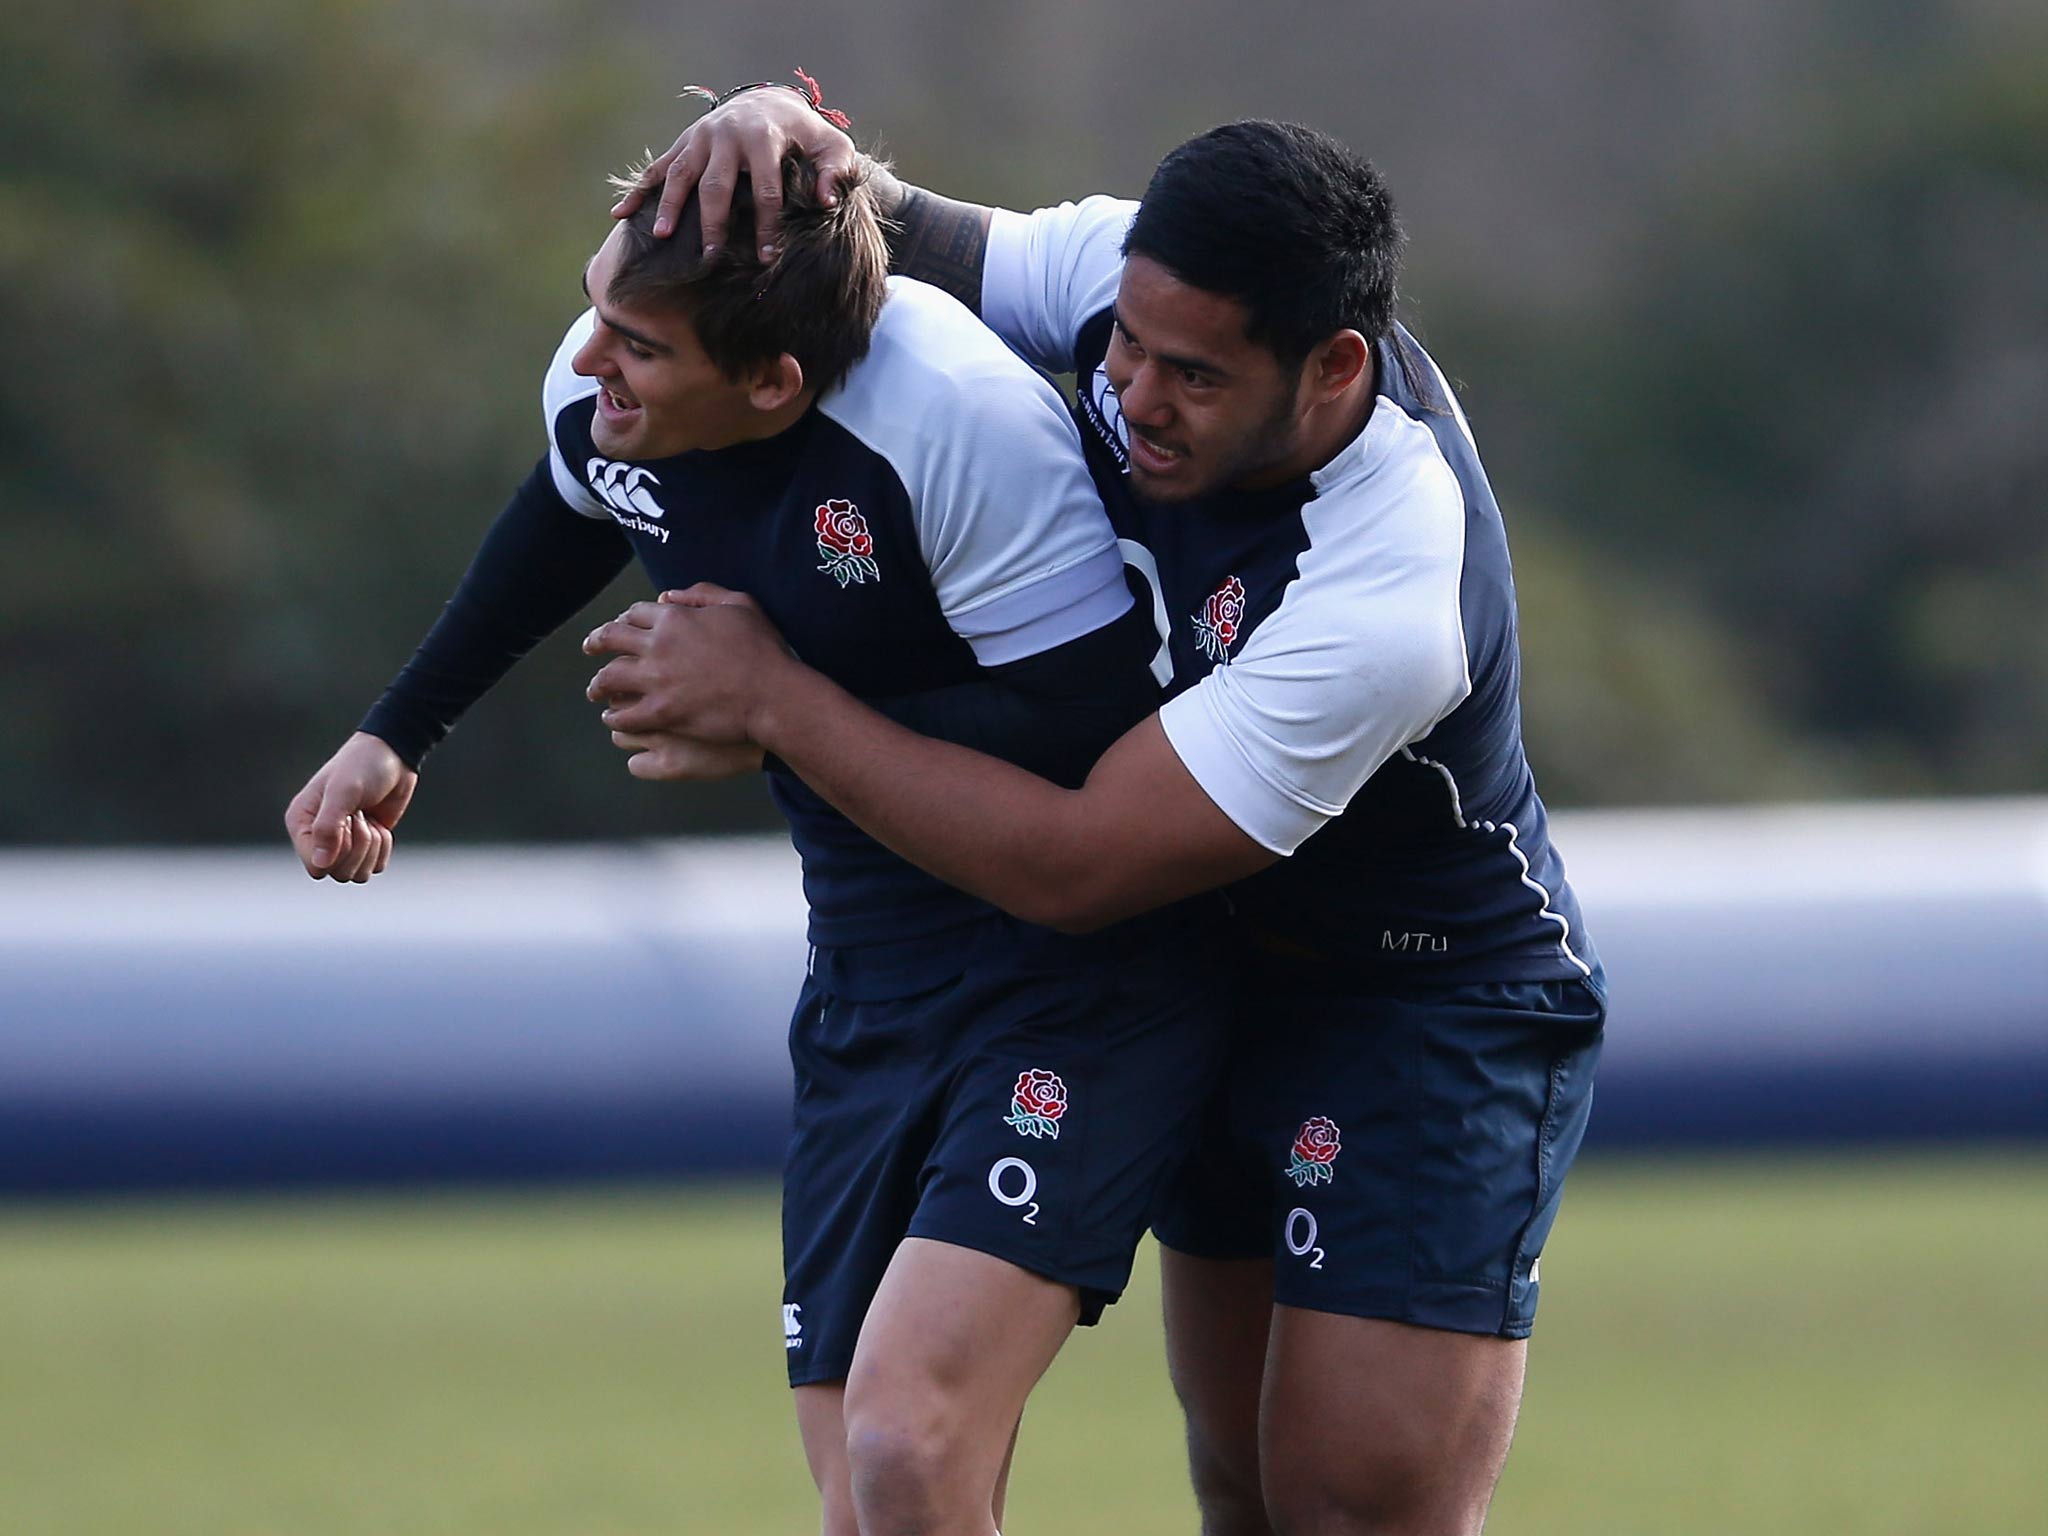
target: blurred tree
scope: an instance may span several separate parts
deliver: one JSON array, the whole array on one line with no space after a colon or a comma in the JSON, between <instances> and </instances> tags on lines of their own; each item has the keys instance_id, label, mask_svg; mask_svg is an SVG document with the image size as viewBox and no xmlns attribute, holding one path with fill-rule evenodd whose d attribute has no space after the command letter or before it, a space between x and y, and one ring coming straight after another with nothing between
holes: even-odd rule
<instances>
[{"instance_id":1,"label":"blurred tree","mask_svg":"<svg viewBox=\"0 0 2048 1536\"><path fill-rule=\"evenodd\" d=\"M1524 600L1529 730L1547 791L1571 804L1884 791L2039 789L2048 748L2048 434L2048 54L1986 10L1943 5L1944 54L1836 8L1740 7L1750 46L1721 0L1692 0L1657 23L1569 36L1504 6L1333 16L1301 38L1203 0L1204 26L1158 29L1155 12L998 16L990 44L963 15L935 27L907 0L795 23L762 14L337 0L258 11L226 0L102 0L88 25L50 0L0 8L0 322L12 343L0 400L0 841L272 840L284 799L345 732L432 618L482 528L540 448L537 378L578 298L575 273L604 228L602 173L675 131L680 78L751 79L808 61L914 174L954 192L1015 199L1135 185L1180 133L1244 111L1286 112L1370 143L1432 223L1419 229L1412 315L1460 384L1511 522ZM618 836L773 823L758 783L687 794L627 780L579 692L588 667L561 638L524 666L431 763L415 836ZM1853 36L1872 78L1802 72ZM1366 41L1416 63L1357 87ZM1487 112L1443 114L1437 96L1452 73ZM976 46L1021 50L1032 68L972 69ZM1123 56L1158 44L1161 67L1129 79ZM1715 39L1711 69L1667 91ZM1585 97L1559 114L1543 81Z\"/></svg>"},{"instance_id":2,"label":"blurred tree","mask_svg":"<svg viewBox=\"0 0 2048 1536\"><path fill-rule=\"evenodd\" d=\"M1454 358L1523 408L1506 423L1523 480L1609 577L1581 610L1610 620L1653 593L1628 644L1680 646L1704 609L1752 694L1747 712L1786 723L1808 742L1797 754L1844 786L1868 791L2039 792L2048 772L2048 433L2048 53L1987 59L1829 99L1826 117L1767 166L1718 160L1642 229L1635 276L1598 310L1552 324L1504 314L1456 316ZM1711 760L1660 780L1715 794L1772 793L1797 765L1786 757L1763 771L1710 727L1692 745Z\"/></svg>"},{"instance_id":3,"label":"blurred tree","mask_svg":"<svg viewBox=\"0 0 2048 1536\"><path fill-rule=\"evenodd\" d=\"M129 0L89 29L50 9L7 10L0 58L0 326L15 342L0 388L0 488L10 556L0 571L0 707L9 723L0 836L13 841L270 839L287 796L341 738L437 611L480 532L542 446L537 386L563 326L581 307L576 274L606 227L603 174L676 119L646 72L542 10L524 15L509 54L483 14L424 11L387 0L254 11L228 0ZM452 834L614 835L768 815L758 786L689 795L629 781L579 691L588 665L559 637L464 726L465 747L434 761L415 823ZM645 121L624 129L612 102L637 101Z\"/></svg>"}]
</instances>

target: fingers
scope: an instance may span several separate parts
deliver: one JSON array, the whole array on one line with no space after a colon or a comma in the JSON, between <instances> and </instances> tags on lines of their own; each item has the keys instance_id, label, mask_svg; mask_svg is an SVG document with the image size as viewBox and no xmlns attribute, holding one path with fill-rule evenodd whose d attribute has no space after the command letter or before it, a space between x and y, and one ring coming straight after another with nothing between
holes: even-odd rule
<instances>
[{"instance_id":1,"label":"fingers","mask_svg":"<svg viewBox=\"0 0 2048 1536\"><path fill-rule=\"evenodd\" d=\"M682 209L692 190L696 187L707 162L708 145L701 134L687 133L678 142L681 153L671 152L673 157L663 170L660 196L653 231L659 239L671 235L680 220Z\"/></svg>"},{"instance_id":2,"label":"fingers","mask_svg":"<svg viewBox=\"0 0 2048 1536\"><path fill-rule=\"evenodd\" d=\"M672 589L661 593L658 600L660 604L693 608L703 608L717 606L738 606L759 609L758 603L749 595L706 582L700 582L687 589Z\"/></svg>"},{"instance_id":3,"label":"fingers","mask_svg":"<svg viewBox=\"0 0 2048 1536\"><path fill-rule=\"evenodd\" d=\"M858 161L858 152L850 138L835 130L829 140L821 145L806 147L806 152L818 167L817 183L820 200L826 207L835 206L847 184L854 179Z\"/></svg>"},{"instance_id":4,"label":"fingers","mask_svg":"<svg viewBox=\"0 0 2048 1536\"><path fill-rule=\"evenodd\" d=\"M755 234L759 259L766 264L774 258L784 202L783 179L781 165L785 141L778 135L771 139L752 139L747 144L746 157L755 210Z\"/></svg>"},{"instance_id":5,"label":"fingers","mask_svg":"<svg viewBox=\"0 0 2048 1536\"><path fill-rule=\"evenodd\" d=\"M642 736L615 734L615 741L642 744L628 759L627 768L632 777L649 780L709 782L761 771L763 764L762 750L749 744L727 745L708 743L672 735Z\"/></svg>"},{"instance_id":6,"label":"fingers","mask_svg":"<svg viewBox=\"0 0 2048 1536\"><path fill-rule=\"evenodd\" d=\"M683 776L675 771L676 765L660 750L641 751L628 758L627 771L635 778L651 781L671 781Z\"/></svg>"},{"instance_id":7,"label":"fingers","mask_svg":"<svg viewBox=\"0 0 2048 1536\"><path fill-rule=\"evenodd\" d=\"M347 817L347 843L328 871L329 878L341 883L364 883L372 876L381 854L387 851L388 830L377 826L358 810Z\"/></svg>"},{"instance_id":8,"label":"fingers","mask_svg":"<svg viewBox=\"0 0 2048 1536\"><path fill-rule=\"evenodd\" d=\"M669 150L649 162L642 170L631 188L622 192L610 211L614 219L628 218L642 206L648 194L663 184L668 171L684 150L687 130Z\"/></svg>"},{"instance_id":9,"label":"fingers","mask_svg":"<svg viewBox=\"0 0 2048 1536\"><path fill-rule=\"evenodd\" d=\"M709 150L709 157L696 186L699 203L704 255L708 256L724 247L739 165L736 145L722 136ZM669 192L665 190L663 207L666 212ZM682 200L679 196L676 206L680 209Z\"/></svg>"},{"instance_id":10,"label":"fingers","mask_svg":"<svg viewBox=\"0 0 2048 1536\"><path fill-rule=\"evenodd\" d=\"M632 609L626 614L591 631L581 645L586 655L612 654L639 656L646 654L651 638L653 623L637 623ZM650 614L657 608L653 603L634 607L648 609Z\"/></svg>"},{"instance_id":11,"label":"fingers","mask_svg":"<svg viewBox=\"0 0 2048 1536\"><path fill-rule=\"evenodd\" d=\"M734 772L716 754L708 753L687 740L674 737L643 738L647 745L627 759L627 770L633 777L650 781L702 781L730 777Z\"/></svg>"},{"instance_id":12,"label":"fingers","mask_svg":"<svg viewBox=\"0 0 2048 1536\"><path fill-rule=\"evenodd\" d=\"M634 186L622 194L611 210L611 215L616 219L628 218L640 208L649 194L664 186L673 168L687 153L690 130L686 129L669 149L648 163L637 178ZM658 230L656 234L666 234L665 230Z\"/></svg>"},{"instance_id":13,"label":"fingers","mask_svg":"<svg viewBox=\"0 0 2048 1536\"><path fill-rule=\"evenodd\" d=\"M614 699L601 715L602 722L613 730L615 737L620 733L637 733L659 729L659 711L642 696L622 696Z\"/></svg>"},{"instance_id":14,"label":"fingers","mask_svg":"<svg viewBox=\"0 0 2048 1536\"><path fill-rule=\"evenodd\" d=\"M608 663L595 674L586 688L586 698L591 702L615 707L625 702L638 703L647 686L640 667L633 659L621 658Z\"/></svg>"},{"instance_id":15,"label":"fingers","mask_svg":"<svg viewBox=\"0 0 2048 1536\"><path fill-rule=\"evenodd\" d=\"M338 784L330 779L322 784L318 806L311 824L312 857L309 863L309 873L333 875L343 859L350 857L356 841L354 823L361 819L357 794L353 785Z\"/></svg>"}]
</instances>

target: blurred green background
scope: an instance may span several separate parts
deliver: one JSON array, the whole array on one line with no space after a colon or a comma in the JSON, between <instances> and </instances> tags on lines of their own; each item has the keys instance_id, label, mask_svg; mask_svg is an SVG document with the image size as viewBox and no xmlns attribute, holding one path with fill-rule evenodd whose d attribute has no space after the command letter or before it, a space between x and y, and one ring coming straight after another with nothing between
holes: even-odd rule
<instances>
[{"instance_id":1,"label":"blurred green background","mask_svg":"<svg viewBox=\"0 0 2048 1536\"><path fill-rule=\"evenodd\" d=\"M1379 160L1413 232L1404 314L1460 385L1510 522L1523 592L1531 753L1555 804L1657 803L2037 789L2048 752L2048 433L2048 12L2008 0L1582 3L1309 6L1282 16L1222 3L731 7L333 0L259 10L225 0L31 0L0 13L0 461L0 841L43 843L268 840L283 801L352 724L436 612L479 533L542 446L537 385L605 221L602 177L688 120L676 89L812 71L909 176L954 194L1026 206L1101 189L1136 194L1158 155L1191 132L1238 115L1293 116L1332 130ZM413 838L622 836L772 824L758 784L680 797L628 783L581 700L582 658L558 642L472 718L409 822Z\"/></svg>"}]
</instances>

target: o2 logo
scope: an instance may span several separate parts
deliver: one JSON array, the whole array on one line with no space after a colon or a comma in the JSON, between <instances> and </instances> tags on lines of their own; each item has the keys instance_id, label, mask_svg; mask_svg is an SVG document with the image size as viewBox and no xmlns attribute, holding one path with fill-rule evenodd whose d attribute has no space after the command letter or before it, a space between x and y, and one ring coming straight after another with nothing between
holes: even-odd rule
<instances>
[{"instance_id":1,"label":"o2 logo","mask_svg":"<svg viewBox=\"0 0 2048 1536\"><path fill-rule=\"evenodd\" d=\"M1003 1206L1022 1209L1021 1221L1035 1226L1040 1207L1035 1198L1038 1187L1038 1179L1035 1171L1029 1163L1019 1157L1007 1156L996 1161L990 1168L987 1181L990 1193Z\"/></svg>"},{"instance_id":2,"label":"o2 logo","mask_svg":"<svg viewBox=\"0 0 2048 1536\"><path fill-rule=\"evenodd\" d=\"M1310 1269L1322 1270L1326 1250L1316 1245L1319 1232L1315 1216L1308 1209L1296 1207L1288 1213L1284 1228L1284 1237L1289 1252L1296 1257L1308 1256Z\"/></svg>"}]
</instances>

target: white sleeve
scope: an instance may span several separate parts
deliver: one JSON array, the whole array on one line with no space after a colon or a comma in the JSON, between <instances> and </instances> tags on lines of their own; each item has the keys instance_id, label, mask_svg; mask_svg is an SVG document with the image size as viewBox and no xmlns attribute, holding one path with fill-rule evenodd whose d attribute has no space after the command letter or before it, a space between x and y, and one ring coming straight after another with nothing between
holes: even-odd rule
<instances>
[{"instance_id":1,"label":"white sleeve","mask_svg":"<svg viewBox=\"0 0 2048 1536\"><path fill-rule=\"evenodd\" d=\"M554 486L567 504L583 516L609 522L612 513L594 496L587 482L566 462L557 439L557 421L562 410L574 401L594 395L599 387L597 380L576 374L571 363L593 332L596 314L592 307L571 324L551 362L543 383L544 424L549 446L549 462Z\"/></svg>"},{"instance_id":2,"label":"white sleeve","mask_svg":"<svg viewBox=\"0 0 2048 1536\"><path fill-rule=\"evenodd\" d=\"M1078 433L1056 390L1012 354L960 304L935 290L897 278L870 353L844 387L821 401L821 408L889 462L905 488L933 588L946 619L986 667L1021 660L1093 632L1126 612L1132 603L1116 538L1086 468Z\"/></svg>"},{"instance_id":3,"label":"white sleeve","mask_svg":"<svg viewBox=\"0 0 2048 1536\"><path fill-rule=\"evenodd\" d=\"M1370 496L1341 495L1309 502L1301 513L1312 537L1278 609L1249 635L1241 652L1161 708L1161 720L1171 746L1206 793L1245 833L1272 852L1288 856L1347 805L1371 775L1393 754L1426 734L1471 692L1459 600L1463 548L1464 500L1449 466L1434 454L1414 455L1371 476Z\"/></svg>"},{"instance_id":4,"label":"white sleeve","mask_svg":"<svg viewBox=\"0 0 2048 1536\"><path fill-rule=\"evenodd\" d=\"M1123 245L1138 204L1102 195L1026 214L998 209L992 216L985 255L981 309L984 322L1034 366L1056 373L1073 370L1075 337L1082 324L1114 303L1123 263Z\"/></svg>"},{"instance_id":5,"label":"white sleeve","mask_svg":"<svg viewBox=\"0 0 2048 1536\"><path fill-rule=\"evenodd\" d=\"M985 667L1036 655L1090 633L1121 616L1133 604L1116 538L1085 466L1076 428L1051 387L1019 368L1015 376L963 379L956 411L946 428L944 450L928 459L925 485L917 492L919 534L939 602L952 628L969 643Z\"/></svg>"}]
</instances>

